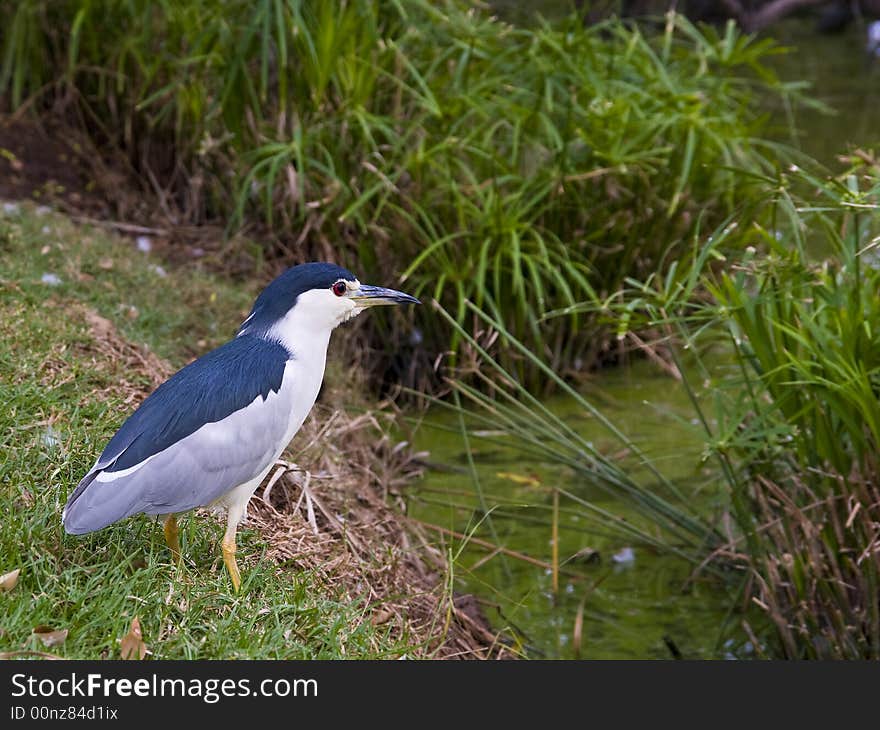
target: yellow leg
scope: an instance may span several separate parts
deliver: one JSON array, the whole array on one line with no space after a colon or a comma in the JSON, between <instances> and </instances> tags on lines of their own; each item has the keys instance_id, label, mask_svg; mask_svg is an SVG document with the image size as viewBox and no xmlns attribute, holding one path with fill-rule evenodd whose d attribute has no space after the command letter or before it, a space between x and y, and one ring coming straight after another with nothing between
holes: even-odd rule
<instances>
[{"instance_id":1,"label":"yellow leg","mask_svg":"<svg viewBox=\"0 0 880 730\"><path fill-rule=\"evenodd\" d=\"M164 523L164 534L166 542L171 552L175 562L180 562L181 556L179 542L179 534L178 525L174 513L166 516Z\"/></svg>"},{"instance_id":2,"label":"yellow leg","mask_svg":"<svg viewBox=\"0 0 880 730\"><path fill-rule=\"evenodd\" d=\"M231 579L236 594L240 588L240 574L235 556L236 550L235 533L233 532L230 539L227 533L223 540L221 545L224 562Z\"/></svg>"},{"instance_id":3,"label":"yellow leg","mask_svg":"<svg viewBox=\"0 0 880 730\"><path fill-rule=\"evenodd\" d=\"M227 527L221 545L224 562L236 593L239 591L241 582L240 574L235 555L236 551L236 537L237 527L246 512L247 499L242 502L236 501L228 507L227 518Z\"/></svg>"}]
</instances>

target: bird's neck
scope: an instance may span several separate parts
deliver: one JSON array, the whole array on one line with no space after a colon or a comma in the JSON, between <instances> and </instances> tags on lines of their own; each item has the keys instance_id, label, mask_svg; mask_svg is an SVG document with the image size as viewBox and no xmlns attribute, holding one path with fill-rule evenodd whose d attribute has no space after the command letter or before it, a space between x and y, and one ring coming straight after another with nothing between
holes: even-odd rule
<instances>
[{"instance_id":1,"label":"bird's neck","mask_svg":"<svg viewBox=\"0 0 880 730\"><path fill-rule=\"evenodd\" d=\"M290 354L294 359L311 361L323 371L330 335L333 329L319 320L299 313L294 308L269 327L262 335L265 339L280 343Z\"/></svg>"}]
</instances>

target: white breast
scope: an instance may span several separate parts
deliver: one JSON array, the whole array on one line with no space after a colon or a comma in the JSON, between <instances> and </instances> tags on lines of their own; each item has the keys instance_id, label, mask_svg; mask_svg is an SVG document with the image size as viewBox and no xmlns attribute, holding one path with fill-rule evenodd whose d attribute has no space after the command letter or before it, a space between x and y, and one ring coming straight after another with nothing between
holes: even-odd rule
<instances>
[{"instance_id":1,"label":"white breast","mask_svg":"<svg viewBox=\"0 0 880 730\"><path fill-rule=\"evenodd\" d=\"M327 349L332 330L340 320L354 311L354 304L348 299L335 297L330 291L313 290L299 295L296 305L267 332L266 337L281 343L291 355L291 359L287 362L279 395L290 402L289 422L284 442L280 450L284 449L301 426L315 402L323 380Z\"/></svg>"},{"instance_id":2,"label":"white breast","mask_svg":"<svg viewBox=\"0 0 880 730\"><path fill-rule=\"evenodd\" d=\"M305 354L288 361L285 367L280 394L289 399L290 406L288 426L279 453L286 447L302 425L316 401L323 379L326 357L326 346L318 347L311 357Z\"/></svg>"}]
</instances>

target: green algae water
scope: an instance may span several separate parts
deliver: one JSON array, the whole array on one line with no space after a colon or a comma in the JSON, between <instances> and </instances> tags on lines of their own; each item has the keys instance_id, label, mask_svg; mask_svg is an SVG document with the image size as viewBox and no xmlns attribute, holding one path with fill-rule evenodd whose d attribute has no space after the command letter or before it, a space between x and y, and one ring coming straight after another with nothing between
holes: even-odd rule
<instances>
[{"instance_id":1,"label":"green algae water","mask_svg":"<svg viewBox=\"0 0 880 730\"><path fill-rule=\"evenodd\" d=\"M624 502L586 483L566 468L527 458L488 430L472 429L471 454L485 504L492 505L488 517L482 509L456 415L432 414L421 430L419 446L429 448L434 469L409 495L409 515L443 530L446 545L456 558L455 565L464 588L482 598L494 625L520 636L528 656L558 658L670 658L676 652L688 658L709 658L747 654L750 646L733 646L723 629L731 598L713 581L692 577L691 567L684 561L635 544L607 529L561 498L558 518L560 574L557 593L553 592L552 573L547 565L536 565L514 555L497 553L490 547L496 543L546 563L552 562L552 486L561 488L589 501L597 507L635 522L640 519ZM599 375L589 397L613 423L648 449L646 455L689 497L711 508L715 470L701 459L702 443L699 427L691 422L686 394L679 385L644 362ZM613 454L615 446L602 426L567 398L548 399L547 406L604 453Z\"/></svg>"},{"instance_id":2,"label":"green algae water","mask_svg":"<svg viewBox=\"0 0 880 730\"><path fill-rule=\"evenodd\" d=\"M738 603L717 581L693 574L688 563L631 543L560 502L558 517L558 554L562 565L556 593L550 568L553 551L553 485L561 487L616 515L637 520L622 501L582 482L566 469L530 459L489 429L471 431L471 463L456 415L432 411L417 434L417 447L430 452L432 466L424 480L409 492L409 515L427 524L455 560L456 589L478 595L493 626L519 638L526 656L541 658L751 658L758 653L737 626L744 616L730 609ZM880 61L873 68L865 58L863 28L855 25L842 35L822 36L805 23L788 23L772 29L776 37L794 50L775 62L782 79L809 81L814 96L837 112L832 117L811 109L795 112L799 147L834 170L837 156L851 147L876 147L880 139ZM623 431L636 442L679 489L708 511L722 502L719 482L711 464L702 460L703 438L684 390L676 382L644 361L595 376L587 395ZM569 399L555 398L545 405L608 455L616 453L605 431ZM766 108L779 130L789 119L787 109Z\"/></svg>"},{"instance_id":3,"label":"green algae water","mask_svg":"<svg viewBox=\"0 0 880 730\"><path fill-rule=\"evenodd\" d=\"M880 143L880 58L870 58L866 52L866 32L863 25L853 24L842 34L824 35L813 32L811 24L800 22L788 22L772 28L772 37L792 51L771 59L778 74L785 80L804 80L810 84L808 95L826 104L833 113L827 114L811 107L794 111L794 121L798 130L796 141L798 147L833 170L838 169L837 157L852 148L877 148ZM786 109L768 108L768 112L781 124L786 121Z\"/></svg>"}]
</instances>

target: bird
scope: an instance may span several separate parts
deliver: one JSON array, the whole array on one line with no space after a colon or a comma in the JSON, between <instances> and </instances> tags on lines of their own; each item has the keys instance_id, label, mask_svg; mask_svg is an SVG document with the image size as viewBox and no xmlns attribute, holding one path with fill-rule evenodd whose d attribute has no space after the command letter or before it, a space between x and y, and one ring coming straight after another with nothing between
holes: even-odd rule
<instances>
[{"instance_id":1,"label":"bird","mask_svg":"<svg viewBox=\"0 0 880 730\"><path fill-rule=\"evenodd\" d=\"M871 60L875 60L880 59L880 20L876 20L868 24L867 29L867 35L866 52Z\"/></svg>"},{"instance_id":2,"label":"bird","mask_svg":"<svg viewBox=\"0 0 880 730\"><path fill-rule=\"evenodd\" d=\"M123 423L66 501L61 518L66 533L76 535L94 532L140 512L162 520L165 539L175 561L180 561L177 515L202 507L226 509L226 529L221 544L222 556L236 594L242 581L236 559L236 529L246 513L248 501L309 414L322 386L330 334L337 326L376 305L419 304L419 299L397 290L363 284L348 270L332 263L310 262L290 267L264 287L233 339L193 361L157 387Z\"/></svg>"}]
</instances>

